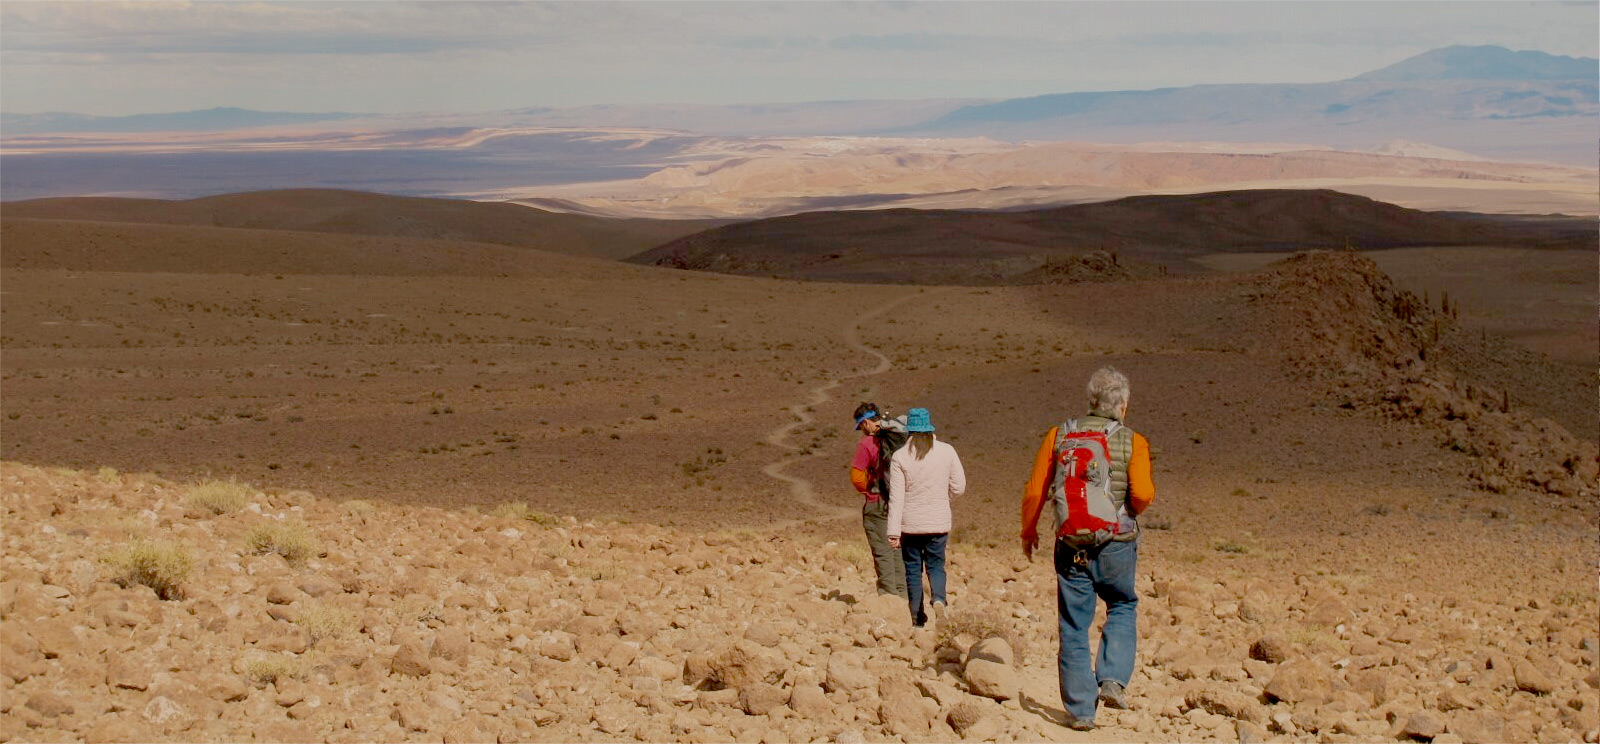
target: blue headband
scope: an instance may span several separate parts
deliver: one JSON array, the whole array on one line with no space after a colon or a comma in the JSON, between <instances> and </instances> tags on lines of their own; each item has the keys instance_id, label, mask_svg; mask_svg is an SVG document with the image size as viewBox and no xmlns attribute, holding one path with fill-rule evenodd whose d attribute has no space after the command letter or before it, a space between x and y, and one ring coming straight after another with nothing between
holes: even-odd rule
<instances>
[{"instance_id":1,"label":"blue headband","mask_svg":"<svg viewBox=\"0 0 1600 744\"><path fill-rule=\"evenodd\" d=\"M869 411L856 418L855 422L857 429L866 420L875 418L879 415L879 411Z\"/></svg>"}]
</instances>

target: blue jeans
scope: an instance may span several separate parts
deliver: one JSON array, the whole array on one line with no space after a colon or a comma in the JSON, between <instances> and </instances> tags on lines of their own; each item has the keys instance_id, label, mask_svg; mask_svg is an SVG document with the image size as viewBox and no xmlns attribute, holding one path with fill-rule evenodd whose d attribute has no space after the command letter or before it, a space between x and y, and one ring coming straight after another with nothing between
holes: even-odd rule
<instances>
[{"instance_id":1,"label":"blue jeans","mask_svg":"<svg viewBox=\"0 0 1600 744\"><path fill-rule=\"evenodd\" d=\"M1063 705L1068 714L1080 720L1093 721L1097 706L1099 683L1110 679L1126 687L1132 675L1137 643L1137 595L1135 589L1137 542L1113 542L1085 551L1086 564L1075 565L1073 549L1057 544L1054 557L1057 576L1060 644L1058 670ZM1107 603L1107 618L1102 633L1097 662L1092 666L1089 651L1089 632L1095 616L1097 596Z\"/></svg>"},{"instance_id":2,"label":"blue jeans","mask_svg":"<svg viewBox=\"0 0 1600 744\"><path fill-rule=\"evenodd\" d=\"M917 625L922 625L927 621L923 606L922 577L923 569L925 565L934 602L946 601L945 551L948 540L948 533L933 534L902 534L901 539L901 549L906 571L906 583L912 620Z\"/></svg>"}]
</instances>

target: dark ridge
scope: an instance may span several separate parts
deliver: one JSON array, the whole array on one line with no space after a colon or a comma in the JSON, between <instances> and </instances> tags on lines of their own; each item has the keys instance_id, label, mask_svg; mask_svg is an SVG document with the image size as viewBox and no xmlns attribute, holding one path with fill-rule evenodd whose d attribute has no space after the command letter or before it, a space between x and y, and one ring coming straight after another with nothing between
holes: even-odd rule
<instances>
[{"instance_id":1,"label":"dark ridge","mask_svg":"<svg viewBox=\"0 0 1600 744\"><path fill-rule=\"evenodd\" d=\"M94 197L55 198L3 203L4 217L299 231L484 243L618 259L668 240L721 224L727 221L619 219L547 212L518 204L400 196L331 189L292 189L229 194L182 201Z\"/></svg>"},{"instance_id":2,"label":"dark ridge","mask_svg":"<svg viewBox=\"0 0 1600 744\"><path fill-rule=\"evenodd\" d=\"M818 212L728 225L678 239L626 259L634 263L724 273L826 281L971 285L1110 281L1159 273L1191 273L1203 270L1192 259L1215 253L1338 249L1369 250L1416 246L1501 245L1555 249L1596 247L1597 227L1593 220L1490 216L1424 212L1330 190L1248 190L1173 196L1142 196L1026 212L994 213L899 209L876 211Z\"/></svg>"}]
</instances>

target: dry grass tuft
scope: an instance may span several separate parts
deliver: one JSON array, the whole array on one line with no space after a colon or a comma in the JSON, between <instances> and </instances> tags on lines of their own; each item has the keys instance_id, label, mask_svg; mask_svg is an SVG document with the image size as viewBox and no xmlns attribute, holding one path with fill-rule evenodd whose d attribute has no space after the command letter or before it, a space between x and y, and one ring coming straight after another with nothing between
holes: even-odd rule
<instances>
[{"instance_id":1,"label":"dry grass tuft","mask_svg":"<svg viewBox=\"0 0 1600 744\"><path fill-rule=\"evenodd\" d=\"M376 510L376 505L369 501L362 499L354 499L343 502L342 506L348 515L359 516L371 513Z\"/></svg>"},{"instance_id":2,"label":"dry grass tuft","mask_svg":"<svg viewBox=\"0 0 1600 744\"><path fill-rule=\"evenodd\" d=\"M355 620L352 614L334 605L318 602L304 607L296 622L306 629L313 644L326 639L341 637L347 635L355 630Z\"/></svg>"},{"instance_id":3,"label":"dry grass tuft","mask_svg":"<svg viewBox=\"0 0 1600 744\"><path fill-rule=\"evenodd\" d=\"M277 682L280 678L297 679L304 675L295 658L278 655L256 657L245 662L243 666L243 675L259 688Z\"/></svg>"},{"instance_id":4,"label":"dry grass tuft","mask_svg":"<svg viewBox=\"0 0 1600 744\"><path fill-rule=\"evenodd\" d=\"M276 553L291 563L298 563L320 554L320 549L306 527L302 525L276 522L263 522L252 528L245 538L251 551L257 554Z\"/></svg>"},{"instance_id":5,"label":"dry grass tuft","mask_svg":"<svg viewBox=\"0 0 1600 744\"><path fill-rule=\"evenodd\" d=\"M151 588L163 599L178 599L183 596L182 585L192 571L193 559L182 546L169 542L140 541L116 550L102 559L113 569L112 581L125 588L134 585L143 585Z\"/></svg>"},{"instance_id":6,"label":"dry grass tuft","mask_svg":"<svg viewBox=\"0 0 1600 744\"><path fill-rule=\"evenodd\" d=\"M116 468L108 466L101 466L96 473L96 478L102 483L112 485L120 482L120 474Z\"/></svg>"},{"instance_id":7,"label":"dry grass tuft","mask_svg":"<svg viewBox=\"0 0 1600 744\"><path fill-rule=\"evenodd\" d=\"M1001 638L1011 647L1020 665L1030 652L1030 644L1022 634L1016 632L1010 621L994 608L987 607L979 609L955 608L948 610L944 619L937 627L938 645L958 646L956 638L964 635L976 640L992 637Z\"/></svg>"},{"instance_id":8,"label":"dry grass tuft","mask_svg":"<svg viewBox=\"0 0 1600 744\"><path fill-rule=\"evenodd\" d=\"M228 514L243 508L248 502L252 492L250 488L237 482L212 480L190 488L186 501L186 505L217 515Z\"/></svg>"}]
</instances>

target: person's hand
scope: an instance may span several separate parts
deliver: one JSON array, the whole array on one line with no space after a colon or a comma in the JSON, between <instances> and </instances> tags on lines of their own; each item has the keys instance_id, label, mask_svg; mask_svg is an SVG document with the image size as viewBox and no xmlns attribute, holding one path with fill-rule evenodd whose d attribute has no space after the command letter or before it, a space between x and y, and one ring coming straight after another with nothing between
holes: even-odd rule
<instances>
[{"instance_id":1,"label":"person's hand","mask_svg":"<svg viewBox=\"0 0 1600 744\"><path fill-rule=\"evenodd\" d=\"M1033 559L1033 553L1037 546L1038 542L1038 537L1036 534L1031 536L1022 537L1022 549L1026 558L1031 563Z\"/></svg>"},{"instance_id":2,"label":"person's hand","mask_svg":"<svg viewBox=\"0 0 1600 744\"><path fill-rule=\"evenodd\" d=\"M889 536L888 541L890 546L897 549L901 547L901 536Z\"/></svg>"}]
</instances>

